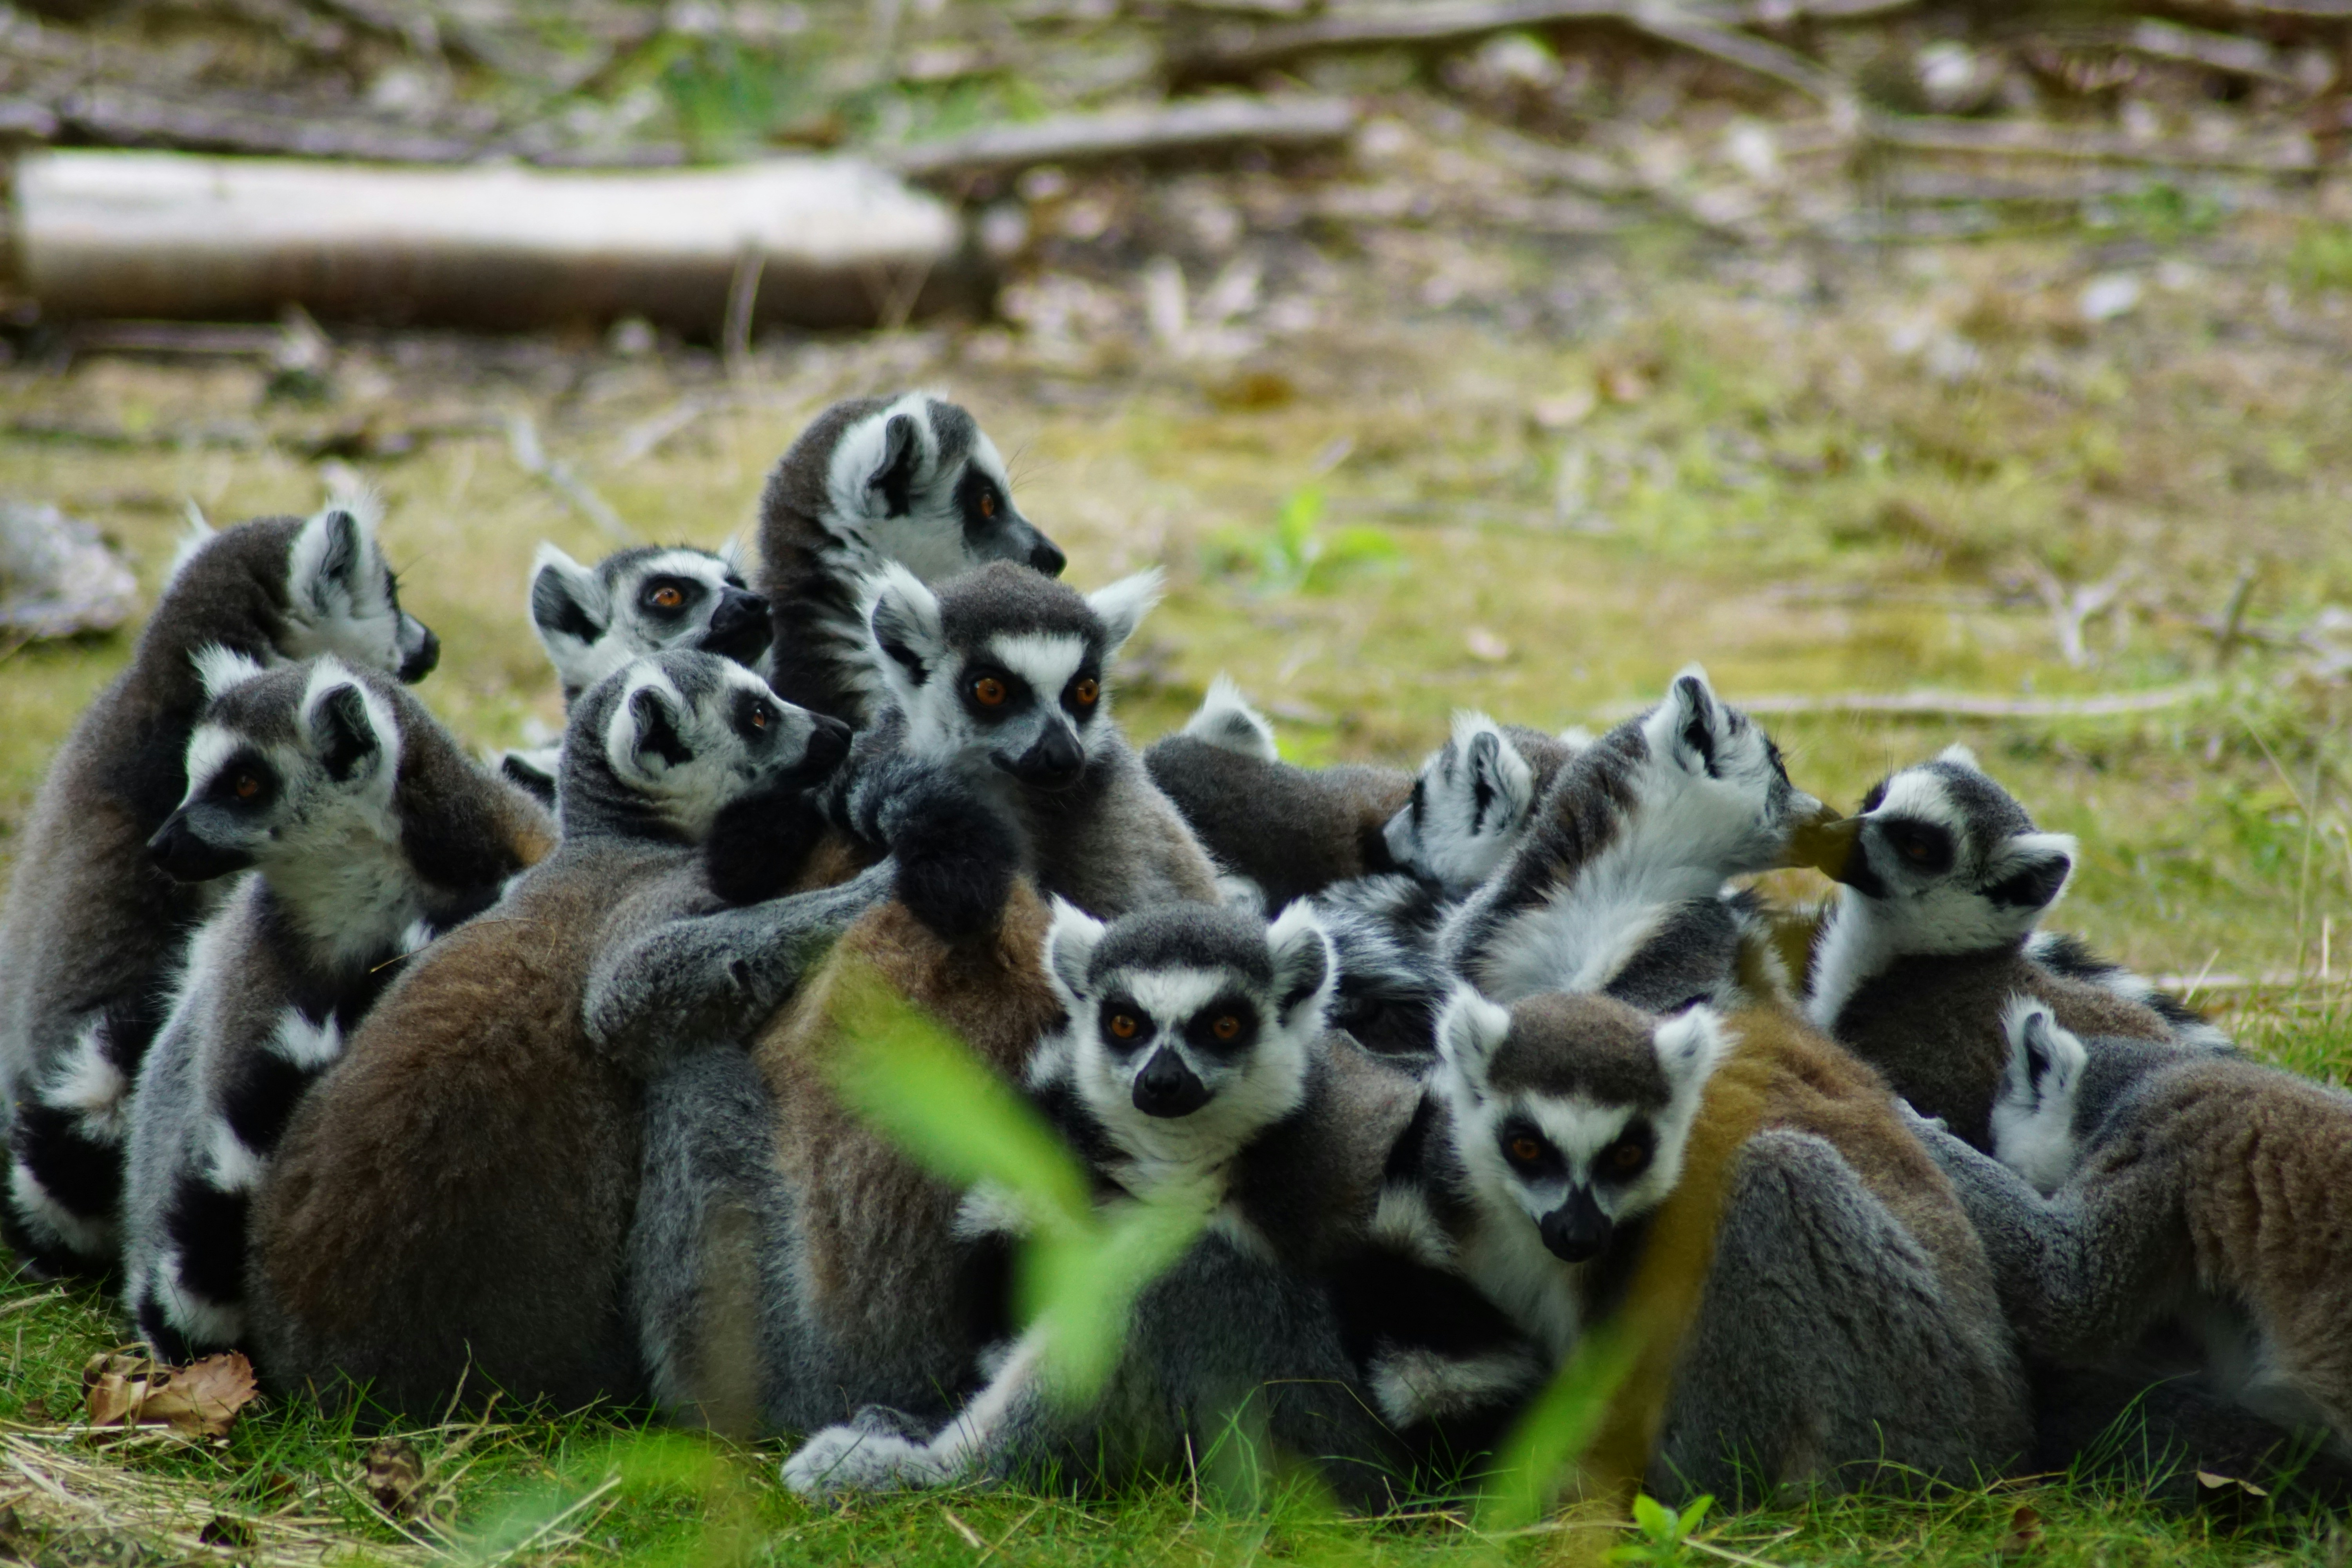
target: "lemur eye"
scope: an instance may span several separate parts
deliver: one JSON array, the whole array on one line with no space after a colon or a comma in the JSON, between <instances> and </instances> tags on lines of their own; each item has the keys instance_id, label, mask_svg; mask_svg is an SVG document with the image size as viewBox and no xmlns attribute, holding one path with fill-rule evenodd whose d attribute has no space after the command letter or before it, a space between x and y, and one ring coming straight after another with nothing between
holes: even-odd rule
<instances>
[{"instance_id":1,"label":"lemur eye","mask_svg":"<svg viewBox=\"0 0 2352 1568\"><path fill-rule=\"evenodd\" d=\"M749 722L754 730L763 731L769 726L770 715L765 706L752 708L749 717Z\"/></svg>"},{"instance_id":2,"label":"lemur eye","mask_svg":"<svg viewBox=\"0 0 2352 1568\"><path fill-rule=\"evenodd\" d=\"M1114 1013L1109 1016L1107 1026L1108 1031L1114 1038L1124 1040L1135 1038L1140 1029L1139 1022L1133 1014L1122 1011Z\"/></svg>"},{"instance_id":3,"label":"lemur eye","mask_svg":"<svg viewBox=\"0 0 2352 1568\"><path fill-rule=\"evenodd\" d=\"M1218 1016L1210 1027L1212 1034L1217 1040L1229 1042L1238 1037L1242 1030L1242 1023L1239 1017L1231 1014Z\"/></svg>"},{"instance_id":4,"label":"lemur eye","mask_svg":"<svg viewBox=\"0 0 2352 1568\"><path fill-rule=\"evenodd\" d=\"M243 773L236 775L232 782L231 790L236 798L242 800L250 800L261 794L262 786L260 780L252 773Z\"/></svg>"},{"instance_id":5,"label":"lemur eye","mask_svg":"<svg viewBox=\"0 0 2352 1568\"><path fill-rule=\"evenodd\" d=\"M1631 1176L1645 1167L1650 1158L1649 1151L1638 1142L1628 1141L1613 1144L1604 1156L1604 1163L1610 1173L1620 1176Z\"/></svg>"},{"instance_id":6,"label":"lemur eye","mask_svg":"<svg viewBox=\"0 0 2352 1568\"><path fill-rule=\"evenodd\" d=\"M1070 693L1073 700L1081 707L1092 707L1099 699L1099 684L1095 679L1086 678L1074 682Z\"/></svg>"},{"instance_id":7,"label":"lemur eye","mask_svg":"<svg viewBox=\"0 0 2352 1568\"><path fill-rule=\"evenodd\" d=\"M1534 1164L1541 1159L1544 1151L1540 1142L1530 1136L1523 1135L1511 1139L1507 1146L1507 1153L1514 1163L1524 1165Z\"/></svg>"},{"instance_id":8,"label":"lemur eye","mask_svg":"<svg viewBox=\"0 0 2352 1568\"><path fill-rule=\"evenodd\" d=\"M684 604L684 596L680 589L674 585L665 584L653 589L647 597L650 604L656 607L664 609L677 609Z\"/></svg>"},{"instance_id":9,"label":"lemur eye","mask_svg":"<svg viewBox=\"0 0 2352 1568\"><path fill-rule=\"evenodd\" d=\"M972 683L971 691L974 700L984 707L995 708L1003 704L1010 694L1003 681L992 676L982 676Z\"/></svg>"},{"instance_id":10,"label":"lemur eye","mask_svg":"<svg viewBox=\"0 0 2352 1568\"><path fill-rule=\"evenodd\" d=\"M994 491L990 489L982 489L980 492L978 500L978 508L983 519L992 519L995 516L997 509L997 500Z\"/></svg>"}]
</instances>

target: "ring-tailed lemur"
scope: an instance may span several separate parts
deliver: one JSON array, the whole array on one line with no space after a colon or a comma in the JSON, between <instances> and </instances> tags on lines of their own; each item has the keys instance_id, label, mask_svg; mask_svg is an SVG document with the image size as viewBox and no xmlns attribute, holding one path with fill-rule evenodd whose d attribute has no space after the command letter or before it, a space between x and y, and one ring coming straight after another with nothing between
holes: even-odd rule
<instances>
[{"instance_id":1,"label":"ring-tailed lemur","mask_svg":"<svg viewBox=\"0 0 2352 1568\"><path fill-rule=\"evenodd\" d=\"M784 1467L786 1485L808 1494L988 1481L1116 1483L1211 1448L1232 1413L1255 1399L1275 1444L1318 1459L1352 1492L1373 1493L1388 1445L1353 1387L1333 1319L1320 1303L1319 1269L1369 1222L1384 1155L1418 1097L1415 1083L1372 1062L1322 1026L1332 981L1327 946L1309 910L1296 904L1275 921L1205 905L1160 905L1104 924L1060 903L1047 937L1044 965L1069 1022L1040 1044L1025 1072L1030 1090L1088 1163L1103 1203L1170 1202L1207 1213L1210 1227L1192 1250L1211 1254L1146 1286L1112 1388L1074 1409L1054 1398L1041 1331L1034 1330L1006 1350L992 1380L929 1442L909 1441L871 1418L816 1433ZM1025 1218L985 1186L963 1199L961 1229L971 1237L1025 1234ZM1267 1304L1286 1300L1287 1332L1265 1333Z\"/></svg>"},{"instance_id":2,"label":"ring-tailed lemur","mask_svg":"<svg viewBox=\"0 0 2352 1568\"><path fill-rule=\"evenodd\" d=\"M1397 770L1352 763L1311 770L1280 761L1270 728L1229 680L1220 676L1201 708L1181 731L1153 742L1144 752L1144 765L1222 868L1253 888L1265 910L1276 910L1340 881L1397 868L1385 837L1387 823L1407 803L1412 778Z\"/></svg>"},{"instance_id":3,"label":"ring-tailed lemur","mask_svg":"<svg viewBox=\"0 0 2352 1568\"><path fill-rule=\"evenodd\" d=\"M889 693L867 658L866 580L886 563L898 563L923 583L937 584L989 562L1013 562L1055 577L1066 558L1013 504L1008 473L994 446L965 409L925 393L837 402L819 415L776 463L761 499L759 585L770 603L775 630L769 674L777 692L796 704L864 726L874 720Z\"/></svg>"},{"instance_id":4,"label":"ring-tailed lemur","mask_svg":"<svg viewBox=\"0 0 2352 1568\"><path fill-rule=\"evenodd\" d=\"M831 1079L844 1043L843 978L862 970L937 1016L994 1069L1016 1078L1038 1037L1059 1023L1062 1010L1039 965L1049 896L1061 896L1103 918L1159 901L1216 901L1215 868L1129 750L1108 712L1115 657L1148 605L1154 577L1131 578L1088 597L1027 569L996 563L931 590L900 567L884 572L869 601L875 658L896 700L890 717L860 736L848 768L845 817L891 852L898 896L865 915L753 1047L776 1106L775 1146L794 1197L786 1242L804 1284L803 1343L839 1415L873 1402L940 1414L971 1373L980 1345L1002 1336L989 1257L954 1237L955 1194L845 1109Z\"/></svg>"},{"instance_id":5,"label":"ring-tailed lemur","mask_svg":"<svg viewBox=\"0 0 2352 1568\"><path fill-rule=\"evenodd\" d=\"M518 879L496 905L409 961L293 1117L253 1210L247 1317L259 1363L274 1387L330 1386L347 1377L393 1410L439 1409L460 1385L572 1407L599 1397L635 1398L644 1377L623 1304L625 1241L640 1166L644 1061L614 1058L583 1027L582 998L597 957L608 947L704 900L698 842L730 801L787 778L813 788L846 752L846 726L781 702L754 671L708 654L677 650L627 664L582 697L566 730L557 850Z\"/></svg>"},{"instance_id":6,"label":"ring-tailed lemur","mask_svg":"<svg viewBox=\"0 0 2352 1568\"><path fill-rule=\"evenodd\" d=\"M2161 1015L2103 984L2063 974L2034 960L2026 943L2071 877L2076 847L2071 836L2039 832L2021 806L1982 771L1965 747L1952 747L1932 761L1896 772L1869 791L1859 812L1819 835L1819 864L1843 886L1813 943L1805 1007L1811 1020L1877 1067L1898 1094L1979 1148L1989 1147L1990 1110L2008 1051L2001 1029L2001 1009L2011 994L2029 993L2052 1005L2061 1022L2080 1032L2168 1039L2174 1033Z\"/></svg>"},{"instance_id":7,"label":"ring-tailed lemur","mask_svg":"<svg viewBox=\"0 0 2352 1568\"><path fill-rule=\"evenodd\" d=\"M248 1205L299 1099L334 1059L403 957L494 902L505 879L544 855L553 843L553 823L528 796L487 773L399 685L328 657L269 671L231 654L206 660L209 698L189 746L188 795L153 839L165 871L211 877L226 867L250 867L221 910L195 933L170 1013L143 1064L131 1104L124 1210L126 1304L151 1347L175 1364L239 1344Z\"/></svg>"},{"instance_id":8,"label":"ring-tailed lemur","mask_svg":"<svg viewBox=\"0 0 2352 1568\"><path fill-rule=\"evenodd\" d=\"M15 869L0 926L0 1099L11 1110L9 1188L0 1224L15 1254L37 1272L110 1270L121 1256L117 1221L128 1097L147 1045L163 1018L172 967L192 930L217 903L216 890L174 881L151 862L147 843L185 795L185 752L205 693L198 658L212 649L271 664L330 652L356 666L420 679L437 660L438 640L399 605L395 581L376 539L380 508L371 497L337 497L312 518L270 517L190 538L125 669L88 708L56 757L16 845Z\"/></svg>"},{"instance_id":9,"label":"ring-tailed lemur","mask_svg":"<svg viewBox=\"0 0 2352 1568\"><path fill-rule=\"evenodd\" d=\"M1903 1124L1877 1077L1790 1015L1750 1006L1724 1019L1700 1005L1661 1021L1604 996L1551 994L1502 1008L1463 987L1440 1022L1443 1065L1430 1089L1436 1130L1421 1140L1422 1164L1394 1163L1375 1232L1400 1250L1466 1274L1558 1363L1598 1322L1622 1310L1637 1331L1671 1336L1652 1363L1667 1384L1619 1396L1653 1408L1630 1462L1662 1498L1700 1491L1759 1501L1743 1481L1852 1483L1844 1469L1885 1466L1958 1481L2008 1462L2026 1446L2025 1393L1985 1258L1948 1184ZM1459 1412L1458 1363L1471 1394L1510 1399L1511 1344L1412 1358L1409 1343L1378 1345L1367 1378L1398 1426ZM1646 1251L1656 1243L1667 1269L1699 1269L1705 1282L1680 1319L1639 1296ZM1694 1171L1729 1162L1719 1217L1682 1224Z\"/></svg>"},{"instance_id":10,"label":"ring-tailed lemur","mask_svg":"<svg viewBox=\"0 0 2352 1568\"><path fill-rule=\"evenodd\" d=\"M2327 1431L2338 1457L2352 1458L2352 1096L2231 1054L2136 1038L2078 1037L2040 999L2021 994L2003 1007L2008 1058L1990 1119L1994 1159L1922 1122L1932 1147L1956 1182L1994 1261L2005 1300L2028 1347L2066 1366L2132 1364L2150 1375L2190 1373L2245 1407L2284 1426Z\"/></svg>"},{"instance_id":11,"label":"ring-tailed lemur","mask_svg":"<svg viewBox=\"0 0 2352 1568\"><path fill-rule=\"evenodd\" d=\"M1739 934L1741 908L1724 893L1727 878L1788 864L1792 845L1828 815L1818 801L1791 785L1776 745L1751 720L1718 699L1694 666L1677 676L1659 706L1610 731L1568 760L1508 859L1449 915L1440 939L1441 956L1487 995L1505 1003L1549 991L1601 991L1656 1011L1727 984Z\"/></svg>"},{"instance_id":12,"label":"ring-tailed lemur","mask_svg":"<svg viewBox=\"0 0 2352 1568\"><path fill-rule=\"evenodd\" d=\"M580 563L551 542L541 542L537 552L528 596L531 623L558 675L567 710L590 687L632 658L677 647L698 648L756 668L773 635L767 600L747 589L731 551L717 553L686 546L630 548L612 553L592 568ZM558 746L502 752L499 767L506 777L551 806L561 769Z\"/></svg>"}]
</instances>

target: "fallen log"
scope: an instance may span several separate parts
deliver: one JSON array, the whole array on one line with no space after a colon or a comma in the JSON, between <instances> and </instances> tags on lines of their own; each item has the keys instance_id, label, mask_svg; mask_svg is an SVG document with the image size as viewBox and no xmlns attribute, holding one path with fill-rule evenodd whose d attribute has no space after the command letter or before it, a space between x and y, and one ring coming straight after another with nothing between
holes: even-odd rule
<instances>
[{"instance_id":1,"label":"fallen log","mask_svg":"<svg viewBox=\"0 0 2352 1568\"><path fill-rule=\"evenodd\" d=\"M812 327L866 326L982 300L989 279L955 210L868 163L840 157L782 158L725 170L611 173L555 172L507 165L425 169L143 153L57 151L26 153L16 168L15 244L17 285L50 317L268 318L296 303L322 319L510 330L637 315L691 332L717 333L745 254L760 257L760 287L749 320Z\"/></svg>"},{"instance_id":2,"label":"fallen log","mask_svg":"<svg viewBox=\"0 0 2352 1568\"><path fill-rule=\"evenodd\" d=\"M989 127L964 135L906 147L888 155L889 166L908 178L929 182L1013 174L1038 164L1081 164L1132 158L1190 156L1249 148L1283 152L1315 151L1340 144L1351 134L1360 118L1354 105L1344 98L1210 98L1145 108L1059 116L1026 124Z\"/></svg>"}]
</instances>

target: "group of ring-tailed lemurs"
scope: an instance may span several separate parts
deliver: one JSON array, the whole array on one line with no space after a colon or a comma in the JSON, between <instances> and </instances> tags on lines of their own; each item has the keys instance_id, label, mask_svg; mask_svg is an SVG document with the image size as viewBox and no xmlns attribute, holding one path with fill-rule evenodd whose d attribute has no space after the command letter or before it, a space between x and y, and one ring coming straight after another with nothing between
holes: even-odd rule
<instances>
[{"instance_id":1,"label":"group of ring-tailed lemurs","mask_svg":"<svg viewBox=\"0 0 2352 1568\"><path fill-rule=\"evenodd\" d=\"M2248 1060L2197 1016L2043 922L2075 858L1960 747L1898 770L1843 817L1791 784L1773 740L1691 667L1650 710L1602 735L1553 735L1465 713L1417 773L1284 763L1266 722L1223 679L1185 729L1137 752L1112 715L1120 654L1155 600L1153 573L1078 592L970 413L922 394L835 405L782 457L761 498L755 586L730 558L688 548L627 550L591 567L542 547L527 601L570 710L559 745L480 764L411 692L440 649L401 602L365 500L201 533L184 549L131 662L63 745L16 846L0 949L0 1059L11 1119L6 1237L26 1267L116 1280L140 1336L173 1361L239 1347L270 1385L421 1415L487 1391L801 1437L783 1479L806 1494L992 1481L1103 1487L1191 1462L1240 1424L1362 1507L1459 1489L1596 1323L1624 1323L1640 1347L1612 1409L1640 1481L1659 1496L2006 1475L2146 1457L2342 1497L2352 1476L2352 1097ZM1066 1135L1107 1209L1183 1189L1212 1207L1209 1226L1136 1300L1108 1384L1071 1400L1011 1300L1025 1216L1000 1188L955 1189L844 1105L835 1068L854 1032L856 967L935 1016ZM1802 864L1843 884L1822 909L1775 909L1734 879Z\"/></svg>"}]
</instances>

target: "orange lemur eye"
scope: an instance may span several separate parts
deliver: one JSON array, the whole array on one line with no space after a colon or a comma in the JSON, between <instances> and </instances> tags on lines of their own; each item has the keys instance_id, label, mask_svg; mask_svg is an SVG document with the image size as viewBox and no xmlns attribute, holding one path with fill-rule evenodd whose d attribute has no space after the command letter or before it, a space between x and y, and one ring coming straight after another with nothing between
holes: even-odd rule
<instances>
[{"instance_id":1,"label":"orange lemur eye","mask_svg":"<svg viewBox=\"0 0 2352 1568\"><path fill-rule=\"evenodd\" d=\"M1004 682L992 676L982 676L972 683L971 690L974 700L983 706L993 708L1001 705L1008 699L1009 691Z\"/></svg>"},{"instance_id":2,"label":"orange lemur eye","mask_svg":"<svg viewBox=\"0 0 2352 1568\"><path fill-rule=\"evenodd\" d=\"M754 729L763 731L769 726L770 715L765 708L755 708L751 713L750 721Z\"/></svg>"},{"instance_id":3,"label":"orange lemur eye","mask_svg":"<svg viewBox=\"0 0 2352 1568\"><path fill-rule=\"evenodd\" d=\"M666 584L656 589L651 596L651 602L659 608L673 609L679 607L683 603L683 595L677 587Z\"/></svg>"},{"instance_id":4,"label":"orange lemur eye","mask_svg":"<svg viewBox=\"0 0 2352 1568\"><path fill-rule=\"evenodd\" d=\"M1108 1030L1113 1037L1123 1040L1134 1038L1139 1031L1139 1026L1136 1017L1129 1013L1120 1012L1110 1015L1108 1024Z\"/></svg>"},{"instance_id":5,"label":"orange lemur eye","mask_svg":"<svg viewBox=\"0 0 2352 1568\"><path fill-rule=\"evenodd\" d=\"M250 800L259 794L262 788L259 779L249 773L241 773L233 781L232 791L236 797L241 800Z\"/></svg>"},{"instance_id":6,"label":"orange lemur eye","mask_svg":"<svg viewBox=\"0 0 2352 1568\"><path fill-rule=\"evenodd\" d=\"M1099 695L1099 686L1097 681L1090 677L1077 680L1071 689L1072 699L1081 707L1090 707L1097 701Z\"/></svg>"},{"instance_id":7,"label":"orange lemur eye","mask_svg":"<svg viewBox=\"0 0 2352 1568\"><path fill-rule=\"evenodd\" d=\"M1609 1153L1608 1160L1612 1170L1622 1174L1629 1174L1639 1170L1648 1162L1648 1152L1639 1143L1622 1142L1616 1145Z\"/></svg>"},{"instance_id":8,"label":"orange lemur eye","mask_svg":"<svg viewBox=\"0 0 2352 1568\"><path fill-rule=\"evenodd\" d=\"M1229 1014L1218 1016L1211 1025L1211 1031L1214 1037L1221 1041L1231 1041L1236 1038L1242 1031L1242 1023L1238 1016Z\"/></svg>"},{"instance_id":9,"label":"orange lemur eye","mask_svg":"<svg viewBox=\"0 0 2352 1568\"><path fill-rule=\"evenodd\" d=\"M983 519L992 519L996 515L997 502L993 490L984 489L980 492L978 506Z\"/></svg>"},{"instance_id":10,"label":"orange lemur eye","mask_svg":"<svg viewBox=\"0 0 2352 1568\"><path fill-rule=\"evenodd\" d=\"M1532 1163L1540 1159L1543 1152L1541 1144L1534 1138L1523 1136L1511 1140L1507 1147L1507 1152L1514 1161L1522 1163Z\"/></svg>"}]
</instances>

